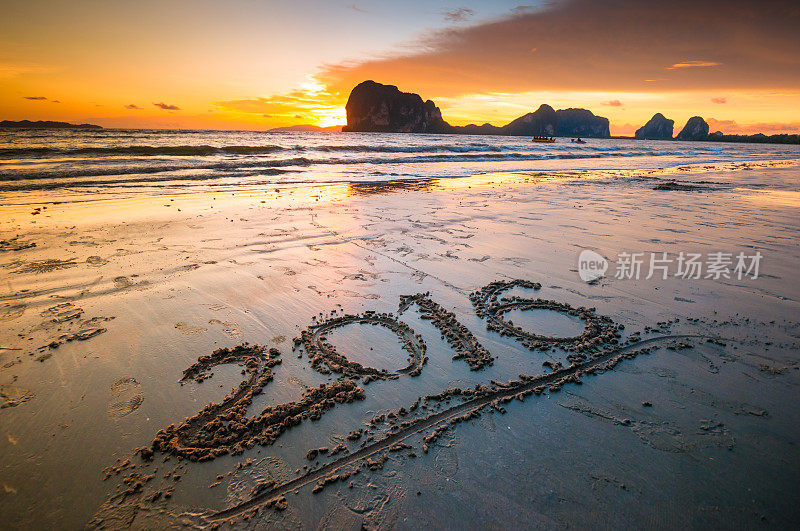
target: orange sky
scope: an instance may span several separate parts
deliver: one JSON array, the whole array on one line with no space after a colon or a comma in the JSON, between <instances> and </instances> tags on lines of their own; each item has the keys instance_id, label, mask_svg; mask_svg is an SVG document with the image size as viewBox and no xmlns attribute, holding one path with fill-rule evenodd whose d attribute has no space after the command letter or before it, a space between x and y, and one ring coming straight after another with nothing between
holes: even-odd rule
<instances>
[{"instance_id":1,"label":"orange sky","mask_svg":"<svg viewBox=\"0 0 800 531\"><path fill-rule=\"evenodd\" d=\"M520 6L515 2L346 2L232 0L224 3L207 0L129 3L121 0L60 2L6 0L0 22L0 119L51 119L123 127L253 129L305 123L323 125L344 124L344 104L350 89L364 78L395 85L436 101L448 122L459 126L470 122L503 124L546 103L558 108L583 107L612 120L612 134L630 134L658 110L676 121L676 133L690 116L701 115L723 132L797 132L800 126L800 12L795 2L730 0L725 2L596 0L565 0Z\"/></svg>"}]
</instances>

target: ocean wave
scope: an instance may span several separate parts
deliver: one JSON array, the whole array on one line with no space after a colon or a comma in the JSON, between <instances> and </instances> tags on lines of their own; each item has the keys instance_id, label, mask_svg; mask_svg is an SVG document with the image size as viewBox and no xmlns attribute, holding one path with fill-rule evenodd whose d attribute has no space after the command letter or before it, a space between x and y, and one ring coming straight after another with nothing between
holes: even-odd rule
<instances>
[{"instance_id":1,"label":"ocean wave","mask_svg":"<svg viewBox=\"0 0 800 531\"><path fill-rule=\"evenodd\" d=\"M68 179L79 177L97 177L119 175L153 174L186 171L194 171L213 170L235 176L240 168L248 168L263 167L259 170L265 174L276 174L288 171L281 168L288 166L302 166L307 165L307 159L300 158L277 161L266 165L262 163L212 164L200 165L184 164L117 166L104 166L82 167L35 169L3 170L0 174L0 182L7 182L27 180Z\"/></svg>"},{"instance_id":2,"label":"ocean wave","mask_svg":"<svg viewBox=\"0 0 800 531\"><path fill-rule=\"evenodd\" d=\"M663 157L688 156L687 152L675 151L632 150L613 154L593 152L526 152L522 151L462 153L410 153L406 156L382 156L300 157L294 157L274 159L256 159L234 158L223 161L205 162L193 161L162 163L136 161L132 163L122 163L117 160L106 163L99 161L55 161L50 167L17 168L0 170L0 181L10 181L134 174L148 174L179 171L206 170L235 173L242 170L259 168L266 173L274 169L294 167L302 168L320 165L351 166L413 165L438 163L520 162L591 159L606 159L640 157L658 158Z\"/></svg>"},{"instance_id":3,"label":"ocean wave","mask_svg":"<svg viewBox=\"0 0 800 531\"><path fill-rule=\"evenodd\" d=\"M200 156L233 155L268 154L287 149L280 146L273 145L255 146L225 146L219 147L208 145L149 146L148 145L129 146L92 147L72 148L31 147L21 148L0 148L0 157L58 157L91 156L101 157L114 156Z\"/></svg>"},{"instance_id":4,"label":"ocean wave","mask_svg":"<svg viewBox=\"0 0 800 531\"><path fill-rule=\"evenodd\" d=\"M798 147L738 144L644 142L621 139L590 139L587 144L574 144L562 139L552 144L534 144L527 137L375 134L279 134L243 131L202 131L112 130L54 131L0 132L0 191L94 187L98 190L120 187L141 189L253 185L257 182L284 181L298 179L309 182L324 182L351 177L360 181L372 181L390 178L436 178L496 171L528 171L540 169L659 167L690 163L732 162L756 159L797 157Z\"/></svg>"},{"instance_id":5,"label":"ocean wave","mask_svg":"<svg viewBox=\"0 0 800 531\"><path fill-rule=\"evenodd\" d=\"M202 157L224 155L266 155L274 153L291 151L302 152L383 153L406 153L449 152L464 153L485 151L498 152L510 149L519 149L519 146L501 146L486 144L472 143L468 144L422 145L310 145L281 146L275 145L238 145L222 146L200 145L154 146L147 145L69 148L37 147L11 148L0 148L0 158L97 157L97 158L123 156L148 157Z\"/></svg>"},{"instance_id":6,"label":"ocean wave","mask_svg":"<svg viewBox=\"0 0 800 531\"><path fill-rule=\"evenodd\" d=\"M222 175L218 173L211 173L187 175L179 175L115 174L120 177L111 179L105 178L110 176L103 175L98 179L88 179L83 176L70 179L51 179L44 182L27 180L23 181L5 182L0 181L0 192L46 190L80 188L93 188L111 186L134 188L144 186L158 184L167 184L184 185L188 183L200 183L206 186L214 186L213 181L220 181L226 177L239 180L248 177L260 176L265 177L281 175L286 172L276 169L269 170L253 171ZM271 180L263 180L256 182L248 182L247 185L260 184L273 184L279 181ZM236 183L227 181L219 183L220 186L229 186Z\"/></svg>"},{"instance_id":7,"label":"ocean wave","mask_svg":"<svg viewBox=\"0 0 800 531\"><path fill-rule=\"evenodd\" d=\"M495 153L519 157L531 157L534 161L538 155L545 160L553 156L564 158L580 158L594 153L598 156L677 155L694 155L711 152L718 153L721 149L697 147L685 150L645 151L628 146L578 146L566 144L542 146L524 145L514 141L507 143L475 142L461 143L361 144L255 145L188 145L156 146L152 145L59 147L37 146L0 148L0 159L41 159L74 158L101 159L128 157L132 158L163 157L257 156L284 153L310 154L319 153L364 154L417 154L432 157L439 157L453 153L477 157L488 157Z\"/></svg>"},{"instance_id":8,"label":"ocean wave","mask_svg":"<svg viewBox=\"0 0 800 531\"><path fill-rule=\"evenodd\" d=\"M398 145L332 145L310 146L304 149L311 151L334 152L373 153L435 153L444 151L447 152L464 153L477 152L498 152L510 150L518 150L520 146L504 146L476 143L470 143L468 144L449 144L435 145L427 144L406 146Z\"/></svg>"},{"instance_id":9,"label":"ocean wave","mask_svg":"<svg viewBox=\"0 0 800 531\"><path fill-rule=\"evenodd\" d=\"M721 150L697 148L686 150L668 150L636 149L631 146L604 147L596 146L529 146L512 143L504 145L471 142L473 143L390 145L379 144L329 145L229 145L225 146L197 145L156 146L146 145L122 146L92 146L73 148L38 146L0 148L0 161L32 159L39 160L66 158L84 158L88 161L116 158L130 158L136 160L144 158L243 156L273 155L283 153L309 154L316 163L336 163L336 160L317 157L313 153L352 154L416 154L421 156L438 158L447 157L453 154L477 158L484 157L488 160L495 156L524 158L532 160L548 160L552 158L560 158L654 156L691 156L709 153L719 154ZM270 161L269 157L264 157L264 161ZM391 158L384 161L394 162Z\"/></svg>"}]
</instances>

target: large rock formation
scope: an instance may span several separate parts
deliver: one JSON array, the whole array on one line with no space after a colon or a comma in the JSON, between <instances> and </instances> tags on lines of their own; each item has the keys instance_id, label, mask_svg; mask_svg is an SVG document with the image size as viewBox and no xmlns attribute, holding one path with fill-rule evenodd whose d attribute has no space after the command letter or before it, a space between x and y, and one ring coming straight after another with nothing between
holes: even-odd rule
<instances>
[{"instance_id":1,"label":"large rock formation","mask_svg":"<svg viewBox=\"0 0 800 531\"><path fill-rule=\"evenodd\" d=\"M471 124L464 126L451 126L451 130L448 132L455 134L482 135L500 135L504 134L501 128L488 123L485 123L481 125Z\"/></svg>"},{"instance_id":2,"label":"large rock formation","mask_svg":"<svg viewBox=\"0 0 800 531\"><path fill-rule=\"evenodd\" d=\"M547 136L555 136L557 123L557 115L555 110L547 104L542 104L535 112L524 115L514 120L508 124L500 128L503 134L513 136L532 136L536 135Z\"/></svg>"},{"instance_id":3,"label":"large rock formation","mask_svg":"<svg viewBox=\"0 0 800 531\"><path fill-rule=\"evenodd\" d=\"M607 118L596 116L590 111L583 109L569 109L556 111L548 105L543 104L536 111L518 118L504 126L498 127L487 123L482 125L455 126L451 127L453 133L495 135L524 136L558 136L610 138L609 122Z\"/></svg>"},{"instance_id":4,"label":"large rock formation","mask_svg":"<svg viewBox=\"0 0 800 531\"><path fill-rule=\"evenodd\" d=\"M452 126L443 120L439 109L432 100L423 101L419 95L401 92L396 86L379 84L373 81L365 81L356 86L352 91L346 104L347 124L342 130L352 132L397 132L527 136L560 136L609 137L609 120L582 109L569 109L556 111L544 103L535 112L526 114L501 127L486 123L482 125Z\"/></svg>"},{"instance_id":5,"label":"large rock formation","mask_svg":"<svg viewBox=\"0 0 800 531\"><path fill-rule=\"evenodd\" d=\"M425 101L417 94L401 92L396 86L379 84L373 81L363 81L352 90L346 105L347 124L342 131L437 133L448 132L450 126L442 119L440 111L431 100Z\"/></svg>"},{"instance_id":6,"label":"large rock formation","mask_svg":"<svg viewBox=\"0 0 800 531\"><path fill-rule=\"evenodd\" d=\"M595 115L591 111L584 109L571 108L556 111L557 121L556 136L579 137L587 137L606 138L610 137L609 119Z\"/></svg>"},{"instance_id":7,"label":"large rock formation","mask_svg":"<svg viewBox=\"0 0 800 531\"><path fill-rule=\"evenodd\" d=\"M658 139L660 140L667 139L671 140L673 136L674 121L666 118L660 113L656 113L644 126L635 132L635 139Z\"/></svg>"},{"instance_id":8,"label":"large rock formation","mask_svg":"<svg viewBox=\"0 0 800 531\"><path fill-rule=\"evenodd\" d=\"M699 116L694 116L689 119L684 127L675 139L680 140L693 141L698 140L706 140L709 136L709 126L703 118Z\"/></svg>"}]
</instances>

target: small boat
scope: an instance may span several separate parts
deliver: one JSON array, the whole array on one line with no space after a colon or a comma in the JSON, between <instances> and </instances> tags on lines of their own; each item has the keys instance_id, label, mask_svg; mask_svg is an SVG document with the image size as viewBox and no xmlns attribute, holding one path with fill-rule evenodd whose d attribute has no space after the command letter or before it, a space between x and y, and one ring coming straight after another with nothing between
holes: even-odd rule
<instances>
[{"instance_id":1,"label":"small boat","mask_svg":"<svg viewBox=\"0 0 800 531\"><path fill-rule=\"evenodd\" d=\"M556 141L555 138L551 137L546 137L534 136L532 139L533 142L542 143L553 143Z\"/></svg>"},{"instance_id":2,"label":"small boat","mask_svg":"<svg viewBox=\"0 0 800 531\"><path fill-rule=\"evenodd\" d=\"M574 143L581 144L585 144L586 142L579 138L577 139L572 139L571 142Z\"/></svg>"}]
</instances>

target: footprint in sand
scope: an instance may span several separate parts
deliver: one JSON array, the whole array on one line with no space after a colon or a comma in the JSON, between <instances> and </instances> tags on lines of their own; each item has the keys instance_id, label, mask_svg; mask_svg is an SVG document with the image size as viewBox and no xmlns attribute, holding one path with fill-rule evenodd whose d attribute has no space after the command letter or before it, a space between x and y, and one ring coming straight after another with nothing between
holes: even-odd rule
<instances>
[{"instance_id":1,"label":"footprint in sand","mask_svg":"<svg viewBox=\"0 0 800 531\"><path fill-rule=\"evenodd\" d=\"M118 420L138 409L144 400L144 396L141 390L141 385L136 379L128 377L120 379L113 384L111 388L111 392L112 398L107 407L107 412L109 417L114 420Z\"/></svg>"},{"instance_id":2,"label":"footprint in sand","mask_svg":"<svg viewBox=\"0 0 800 531\"><path fill-rule=\"evenodd\" d=\"M35 396L33 392L27 389L13 385L7 384L2 384L0 387L0 409L3 409L17 406L32 399Z\"/></svg>"},{"instance_id":3,"label":"footprint in sand","mask_svg":"<svg viewBox=\"0 0 800 531\"><path fill-rule=\"evenodd\" d=\"M95 267L99 267L104 265L108 263L108 261L99 256L93 255L94 256L89 256L86 260L87 265Z\"/></svg>"},{"instance_id":4,"label":"footprint in sand","mask_svg":"<svg viewBox=\"0 0 800 531\"><path fill-rule=\"evenodd\" d=\"M115 287L120 288L126 288L131 286L134 284L128 277L124 276L120 276L113 279L114 283L115 283Z\"/></svg>"},{"instance_id":5,"label":"footprint in sand","mask_svg":"<svg viewBox=\"0 0 800 531\"><path fill-rule=\"evenodd\" d=\"M0 307L0 321L11 320L15 319L21 316L24 312L26 308L26 304L8 304Z\"/></svg>"},{"instance_id":6,"label":"footprint in sand","mask_svg":"<svg viewBox=\"0 0 800 531\"><path fill-rule=\"evenodd\" d=\"M174 328L180 330L183 334L188 335L192 335L202 333L207 331L206 327L198 326L192 326L182 322L177 322L179 323L175 323Z\"/></svg>"},{"instance_id":7,"label":"footprint in sand","mask_svg":"<svg viewBox=\"0 0 800 531\"><path fill-rule=\"evenodd\" d=\"M218 319L211 319L208 324L215 325L221 325L223 328L223 333L234 339L242 337L242 334L235 323L230 322L226 321L222 321Z\"/></svg>"}]
</instances>

